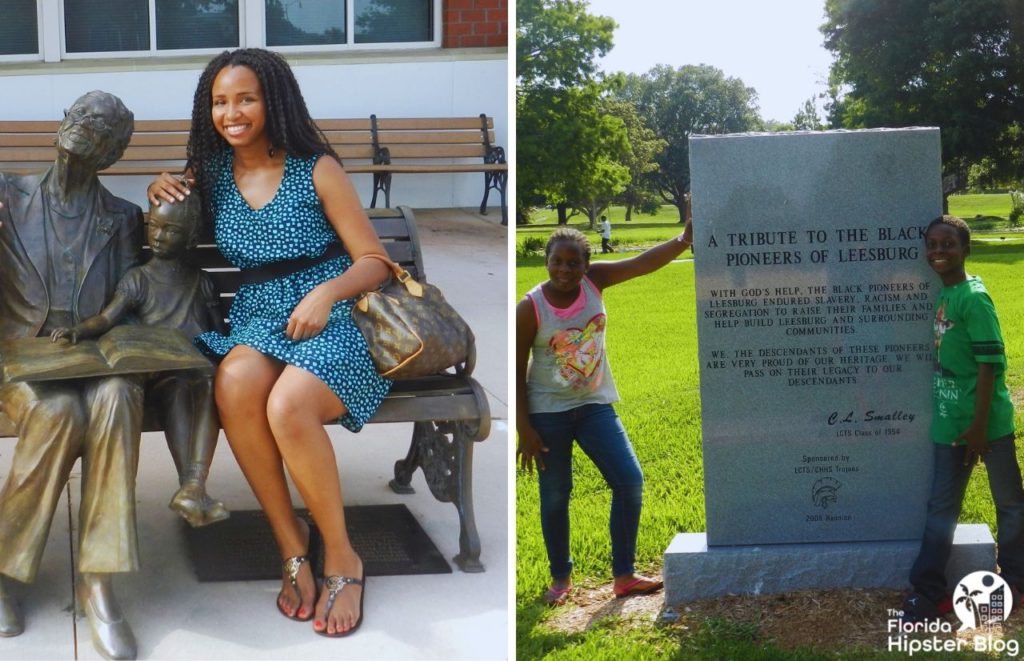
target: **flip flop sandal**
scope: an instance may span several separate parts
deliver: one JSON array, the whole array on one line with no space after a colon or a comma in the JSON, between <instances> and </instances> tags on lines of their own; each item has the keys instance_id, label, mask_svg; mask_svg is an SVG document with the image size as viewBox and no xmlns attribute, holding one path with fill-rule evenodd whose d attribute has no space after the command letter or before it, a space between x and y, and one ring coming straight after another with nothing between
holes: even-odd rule
<instances>
[{"instance_id":1,"label":"flip flop sandal","mask_svg":"<svg viewBox=\"0 0 1024 661\"><path fill-rule=\"evenodd\" d=\"M328 592L328 599L324 612L326 621L338 595L346 585L357 585L362 587L359 600L359 616L355 624L349 630L333 633L328 633L326 623L323 632L314 628L314 632L322 636L334 638L346 637L355 632L362 624L364 612L363 606L366 589L365 577L361 579L335 575L325 577L323 586Z\"/></svg>"},{"instance_id":2,"label":"flip flop sandal","mask_svg":"<svg viewBox=\"0 0 1024 661\"><path fill-rule=\"evenodd\" d=\"M637 578L620 588L613 588L616 599L622 599L631 596L652 594L659 591L663 588L663 582L641 577ZM646 581L651 584L644 587L639 586Z\"/></svg>"},{"instance_id":3,"label":"flip flop sandal","mask_svg":"<svg viewBox=\"0 0 1024 661\"><path fill-rule=\"evenodd\" d=\"M295 611L297 614L302 607L302 596L298 585L297 578L299 572L303 564L308 562L308 556L292 556L283 561L283 571L289 579L291 587L299 601L299 605ZM309 613L306 617L299 617L296 615L291 615L281 606L280 599L281 593L279 593L278 598L275 602L279 611L288 619L302 622L309 621L313 616L313 608ZM314 605L317 597L314 593Z\"/></svg>"},{"instance_id":4,"label":"flip flop sandal","mask_svg":"<svg viewBox=\"0 0 1024 661\"><path fill-rule=\"evenodd\" d=\"M544 603L551 607L565 605L572 590L572 586L570 585L562 588L557 588L553 586L549 587L543 596Z\"/></svg>"}]
</instances>

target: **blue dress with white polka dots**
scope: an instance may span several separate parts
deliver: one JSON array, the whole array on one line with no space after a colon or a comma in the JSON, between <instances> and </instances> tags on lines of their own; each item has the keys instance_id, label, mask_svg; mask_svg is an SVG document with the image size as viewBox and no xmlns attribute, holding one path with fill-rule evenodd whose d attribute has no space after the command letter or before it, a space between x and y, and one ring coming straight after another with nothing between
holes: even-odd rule
<instances>
[{"instance_id":1,"label":"blue dress with white polka dots","mask_svg":"<svg viewBox=\"0 0 1024 661\"><path fill-rule=\"evenodd\" d=\"M207 331L194 341L208 355L222 359L235 345L246 345L286 363L305 369L324 381L349 409L339 422L349 429L357 432L375 412L389 390L391 382L377 374L363 337L350 317L355 299L340 301L333 306L325 329L314 337L299 341L290 340L285 334L288 317L303 297L317 285L342 273L353 264L347 253L301 271L265 282L240 285L230 310L230 335ZM233 155L229 152L215 184L212 199L217 247L238 268L253 268L277 261L322 255L330 243L338 241L338 235L326 218L313 186L312 172L318 156L305 160L288 156L281 184L271 201L259 209L252 209L238 190L233 177Z\"/></svg>"}]
</instances>

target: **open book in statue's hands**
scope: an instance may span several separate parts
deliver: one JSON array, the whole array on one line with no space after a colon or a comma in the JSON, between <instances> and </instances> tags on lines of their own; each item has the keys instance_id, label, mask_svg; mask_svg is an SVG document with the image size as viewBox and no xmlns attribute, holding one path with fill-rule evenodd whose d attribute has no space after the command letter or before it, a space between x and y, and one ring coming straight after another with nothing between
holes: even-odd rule
<instances>
[{"instance_id":1,"label":"open book in statue's hands","mask_svg":"<svg viewBox=\"0 0 1024 661\"><path fill-rule=\"evenodd\" d=\"M3 382L40 381L109 375L189 369L214 370L212 363L198 351L182 332L174 328L150 326L122 325L115 327L95 340L80 340L76 345L64 340L53 341L48 337L22 338L0 342L0 362L3 366Z\"/></svg>"}]
</instances>

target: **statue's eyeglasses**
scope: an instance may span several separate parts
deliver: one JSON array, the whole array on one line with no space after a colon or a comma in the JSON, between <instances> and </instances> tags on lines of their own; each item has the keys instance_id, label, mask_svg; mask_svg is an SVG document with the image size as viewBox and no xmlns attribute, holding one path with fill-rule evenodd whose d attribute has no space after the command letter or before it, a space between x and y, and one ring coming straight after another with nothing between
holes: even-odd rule
<instances>
[{"instance_id":1,"label":"statue's eyeglasses","mask_svg":"<svg viewBox=\"0 0 1024 661\"><path fill-rule=\"evenodd\" d=\"M112 128L107 122L105 118L99 115L91 115L79 108L75 108L71 110L64 109L64 116L72 121L72 122L86 126L93 130L100 132L112 132Z\"/></svg>"}]
</instances>

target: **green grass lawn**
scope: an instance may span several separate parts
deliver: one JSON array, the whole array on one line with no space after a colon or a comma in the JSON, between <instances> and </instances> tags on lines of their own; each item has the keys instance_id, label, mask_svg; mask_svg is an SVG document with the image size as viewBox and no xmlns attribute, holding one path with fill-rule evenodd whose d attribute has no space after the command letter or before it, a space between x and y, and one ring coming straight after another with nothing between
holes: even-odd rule
<instances>
[{"instance_id":1,"label":"green grass lawn","mask_svg":"<svg viewBox=\"0 0 1024 661\"><path fill-rule=\"evenodd\" d=\"M1011 202L1009 194L969 194L967 195L954 195L949 197L949 213L962 218L971 224L972 229L978 230L997 229L1006 225L1011 208Z\"/></svg>"},{"instance_id":2,"label":"green grass lawn","mask_svg":"<svg viewBox=\"0 0 1024 661\"><path fill-rule=\"evenodd\" d=\"M639 455L646 479L645 503L637 552L638 571L659 572L664 549L677 532L705 531L700 430L700 406L695 317L694 267L692 261L675 262L656 273L607 290L605 297L609 315L607 346L622 401L616 407ZM562 633L548 624L554 613L539 602L548 579L539 523L536 476L519 474L516 491L516 595L517 655L519 659L668 658L824 658L821 652L782 652L745 624L713 619L687 627L610 618L597 623L584 633ZM1018 429L1024 429L1024 305L1019 284L1024 263L1024 235L976 242L967 270L984 278L999 311L1010 367L1007 384L1015 395ZM574 493L571 508L574 579L580 585L593 587L609 583L610 548L606 519L611 498L592 462L577 452ZM984 470L978 470L971 481L961 521L987 523L994 531L995 516ZM625 229L620 213L617 233L623 245L640 244L658 231L672 237L680 228L671 219L655 222L634 220L637 229ZM517 260L517 301L527 289L547 278L540 256ZM871 650L831 650L833 654L856 659ZM518 232L551 232L551 225Z\"/></svg>"}]
</instances>

